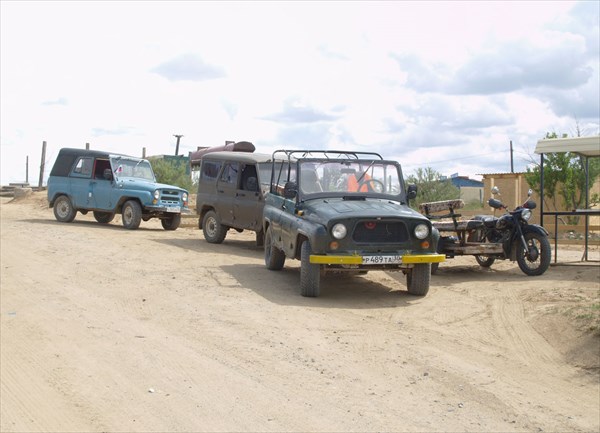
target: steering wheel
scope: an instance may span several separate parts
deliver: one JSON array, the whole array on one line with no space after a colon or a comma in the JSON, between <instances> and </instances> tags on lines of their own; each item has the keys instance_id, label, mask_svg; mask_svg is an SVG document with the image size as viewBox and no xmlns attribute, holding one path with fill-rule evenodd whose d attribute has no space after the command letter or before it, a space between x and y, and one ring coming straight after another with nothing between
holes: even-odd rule
<instances>
[{"instance_id":1,"label":"steering wheel","mask_svg":"<svg viewBox=\"0 0 600 433\"><path fill-rule=\"evenodd\" d=\"M385 190L384 184L380 181L376 179L365 179L361 180L358 184L358 191L360 192L362 188L363 185L366 185L368 190L374 192L381 193Z\"/></svg>"}]
</instances>

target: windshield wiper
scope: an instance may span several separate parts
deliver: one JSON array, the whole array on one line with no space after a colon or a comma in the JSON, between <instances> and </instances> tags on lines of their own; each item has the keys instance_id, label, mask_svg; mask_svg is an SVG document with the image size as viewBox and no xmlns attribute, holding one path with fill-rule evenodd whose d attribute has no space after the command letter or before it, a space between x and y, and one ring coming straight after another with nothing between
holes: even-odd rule
<instances>
[{"instance_id":1,"label":"windshield wiper","mask_svg":"<svg viewBox=\"0 0 600 433\"><path fill-rule=\"evenodd\" d=\"M357 180L357 183L360 183L363 178L367 175L367 173L372 166L373 166L375 161L372 161L370 165L367 168L361 175Z\"/></svg>"}]
</instances>

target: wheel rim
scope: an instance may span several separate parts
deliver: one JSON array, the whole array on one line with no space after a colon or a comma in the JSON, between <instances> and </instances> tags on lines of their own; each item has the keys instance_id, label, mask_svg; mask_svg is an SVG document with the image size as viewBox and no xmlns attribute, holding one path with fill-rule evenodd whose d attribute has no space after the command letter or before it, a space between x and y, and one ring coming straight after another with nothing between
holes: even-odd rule
<instances>
[{"instance_id":1,"label":"wheel rim","mask_svg":"<svg viewBox=\"0 0 600 433\"><path fill-rule=\"evenodd\" d=\"M123 214L123 219L126 224L130 224L133 217L133 212L130 206L127 206L124 211Z\"/></svg>"},{"instance_id":2,"label":"wheel rim","mask_svg":"<svg viewBox=\"0 0 600 433\"><path fill-rule=\"evenodd\" d=\"M537 269L541 264L540 246L538 241L534 239L530 239L527 243L527 249L522 251L524 258L525 265L530 269Z\"/></svg>"},{"instance_id":3,"label":"wheel rim","mask_svg":"<svg viewBox=\"0 0 600 433\"><path fill-rule=\"evenodd\" d=\"M65 200L61 200L58 206L57 212L61 218L65 218L69 215L70 211L70 204Z\"/></svg>"},{"instance_id":4,"label":"wheel rim","mask_svg":"<svg viewBox=\"0 0 600 433\"><path fill-rule=\"evenodd\" d=\"M212 217L209 217L207 220L206 227L206 231L209 236L210 237L214 237L216 234L217 230L216 228L217 224L216 220Z\"/></svg>"}]
</instances>

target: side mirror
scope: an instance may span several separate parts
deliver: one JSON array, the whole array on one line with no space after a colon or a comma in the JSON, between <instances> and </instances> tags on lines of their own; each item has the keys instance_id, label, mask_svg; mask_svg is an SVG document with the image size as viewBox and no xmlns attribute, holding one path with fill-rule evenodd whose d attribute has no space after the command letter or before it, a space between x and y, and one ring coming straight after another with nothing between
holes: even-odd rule
<instances>
[{"instance_id":1,"label":"side mirror","mask_svg":"<svg viewBox=\"0 0 600 433\"><path fill-rule=\"evenodd\" d=\"M531 197L533 195L533 191L534 190L530 189L528 191L528 197Z\"/></svg>"},{"instance_id":2,"label":"side mirror","mask_svg":"<svg viewBox=\"0 0 600 433\"><path fill-rule=\"evenodd\" d=\"M501 209L503 206L502 202L496 199L490 198L488 201L489 206L495 209Z\"/></svg>"},{"instance_id":3,"label":"side mirror","mask_svg":"<svg viewBox=\"0 0 600 433\"><path fill-rule=\"evenodd\" d=\"M298 191L297 190L297 184L294 182L286 182L285 186L284 187L283 196L287 199L294 199L297 195Z\"/></svg>"},{"instance_id":4,"label":"side mirror","mask_svg":"<svg viewBox=\"0 0 600 433\"><path fill-rule=\"evenodd\" d=\"M493 186L495 187L492 187L491 192L493 195L498 194L500 194L500 190L499 189L497 186Z\"/></svg>"},{"instance_id":5,"label":"side mirror","mask_svg":"<svg viewBox=\"0 0 600 433\"><path fill-rule=\"evenodd\" d=\"M112 180L112 170L108 168L106 168L105 170L104 168L103 175L104 179L108 180Z\"/></svg>"},{"instance_id":6,"label":"side mirror","mask_svg":"<svg viewBox=\"0 0 600 433\"><path fill-rule=\"evenodd\" d=\"M412 184L408 186L407 195L408 200L415 199L417 195L417 185Z\"/></svg>"}]
</instances>

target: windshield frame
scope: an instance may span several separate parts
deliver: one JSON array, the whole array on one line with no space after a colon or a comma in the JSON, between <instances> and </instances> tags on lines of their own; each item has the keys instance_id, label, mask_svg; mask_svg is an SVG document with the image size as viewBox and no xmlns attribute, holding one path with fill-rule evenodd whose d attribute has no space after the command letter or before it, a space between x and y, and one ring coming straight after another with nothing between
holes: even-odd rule
<instances>
[{"instance_id":1,"label":"windshield frame","mask_svg":"<svg viewBox=\"0 0 600 433\"><path fill-rule=\"evenodd\" d=\"M406 203L406 190L402 174L401 166L398 162L380 159L344 159L322 158L303 158L296 161L298 200L300 202L312 199L337 197L349 200L355 200L373 198L397 201ZM349 190L349 183L343 184L349 181L350 176L354 175L357 183L369 174L379 173L380 177L374 177L375 181L369 182L369 187L362 186L361 190L353 191ZM310 190L303 183L304 178L306 183L306 172L310 170L316 170L322 191ZM380 184L384 190L376 191ZM339 166L340 170L336 171L336 166Z\"/></svg>"},{"instance_id":2,"label":"windshield frame","mask_svg":"<svg viewBox=\"0 0 600 433\"><path fill-rule=\"evenodd\" d=\"M123 178L138 179L151 182L156 183L156 178L150 161L143 159L119 155L110 155L109 159L110 161L113 174L116 179ZM139 174L140 170L145 171L144 175L136 175L136 170ZM120 166L122 170L119 170Z\"/></svg>"}]
</instances>

